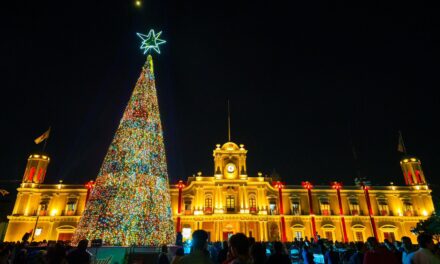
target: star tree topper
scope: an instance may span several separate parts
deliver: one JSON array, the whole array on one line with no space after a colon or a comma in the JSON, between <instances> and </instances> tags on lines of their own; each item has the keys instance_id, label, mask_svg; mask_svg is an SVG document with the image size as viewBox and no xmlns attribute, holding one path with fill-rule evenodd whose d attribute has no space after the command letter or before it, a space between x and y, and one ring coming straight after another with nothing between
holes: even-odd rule
<instances>
[{"instance_id":1,"label":"star tree topper","mask_svg":"<svg viewBox=\"0 0 440 264\"><path fill-rule=\"evenodd\" d=\"M147 35L141 34L142 33L137 33L138 36L142 39L142 43L140 47L140 49L144 49L144 54L148 53L149 49L155 50L159 55L160 53L159 45L160 45L167 42L166 41L159 38L162 32L163 31L161 31L156 34L152 28Z\"/></svg>"}]
</instances>

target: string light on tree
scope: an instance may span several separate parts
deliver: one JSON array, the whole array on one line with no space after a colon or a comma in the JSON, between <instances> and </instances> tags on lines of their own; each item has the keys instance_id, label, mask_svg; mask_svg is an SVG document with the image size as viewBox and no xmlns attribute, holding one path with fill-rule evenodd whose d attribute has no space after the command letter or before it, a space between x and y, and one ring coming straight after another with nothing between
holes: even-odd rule
<instances>
[{"instance_id":1,"label":"string light on tree","mask_svg":"<svg viewBox=\"0 0 440 264\"><path fill-rule=\"evenodd\" d=\"M156 246L174 243L174 226L171 213L171 204L164 141L154 76L152 55L148 55L132 94L111 144L106 155L99 173L95 182L89 184L91 192L81 219L73 239L74 244L83 239L102 239L104 244L119 246ZM144 40L141 47L146 54L149 50L156 50L159 54L158 46L166 41L157 39L160 35L151 30Z\"/></svg>"}]
</instances>

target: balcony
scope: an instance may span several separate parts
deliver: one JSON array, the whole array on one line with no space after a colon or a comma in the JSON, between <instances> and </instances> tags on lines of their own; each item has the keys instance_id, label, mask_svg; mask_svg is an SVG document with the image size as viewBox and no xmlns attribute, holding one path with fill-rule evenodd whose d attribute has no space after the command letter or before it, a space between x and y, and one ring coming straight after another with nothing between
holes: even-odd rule
<instances>
[{"instance_id":1,"label":"balcony","mask_svg":"<svg viewBox=\"0 0 440 264\"><path fill-rule=\"evenodd\" d=\"M42 210L38 212L39 217L40 216L44 216L48 215L48 214L47 210Z\"/></svg>"},{"instance_id":2,"label":"balcony","mask_svg":"<svg viewBox=\"0 0 440 264\"><path fill-rule=\"evenodd\" d=\"M70 210L66 212L66 216L71 216L75 215L75 211L72 211Z\"/></svg>"},{"instance_id":3,"label":"balcony","mask_svg":"<svg viewBox=\"0 0 440 264\"><path fill-rule=\"evenodd\" d=\"M226 213L235 213L236 211L234 207L230 207L226 208Z\"/></svg>"},{"instance_id":4,"label":"balcony","mask_svg":"<svg viewBox=\"0 0 440 264\"><path fill-rule=\"evenodd\" d=\"M388 210L381 210L379 211L380 215L381 216L388 216L389 214Z\"/></svg>"}]
</instances>

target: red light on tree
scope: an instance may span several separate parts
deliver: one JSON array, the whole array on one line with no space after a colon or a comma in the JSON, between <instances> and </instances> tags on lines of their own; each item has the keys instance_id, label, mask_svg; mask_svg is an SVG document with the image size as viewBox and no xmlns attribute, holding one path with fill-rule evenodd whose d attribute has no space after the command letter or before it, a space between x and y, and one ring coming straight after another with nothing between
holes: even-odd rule
<instances>
[{"instance_id":1,"label":"red light on tree","mask_svg":"<svg viewBox=\"0 0 440 264\"><path fill-rule=\"evenodd\" d=\"M313 187L313 185L308 181L303 181L301 184L303 187L304 188L308 190L312 189Z\"/></svg>"}]
</instances>

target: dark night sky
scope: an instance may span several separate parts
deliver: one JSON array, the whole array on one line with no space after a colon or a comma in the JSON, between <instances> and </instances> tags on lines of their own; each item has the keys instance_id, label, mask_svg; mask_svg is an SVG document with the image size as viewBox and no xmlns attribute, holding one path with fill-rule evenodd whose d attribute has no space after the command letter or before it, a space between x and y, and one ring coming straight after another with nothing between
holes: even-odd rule
<instances>
[{"instance_id":1,"label":"dark night sky","mask_svg":"<svg viewBox=\"0 0 440 264\"><path fill-rule=\"evenodd\" d=\"M95 178L138 76L145 58L139 49L140 42L134 32L146 32L151 28L164 31L162 36L168 41L160 55L155 55L155 70L165 136L171 183L200 171L213 175L212 151L217 143L227 141L226 100L231 99L233 141L244 144L248 150L248 169L251 176L260 171L269 174L275 169L287 183L297 184L306 179L318 184L338 179L352 185L356 173L351 144L352 140L359 157L362 174L372 180L373 184L403 183L397 150L397 134L401 128L409 152L420 158L428 179L434 186L440 183L440 145L438 125L439 97L436 92L440 84L438 77L440 67L439 10L423 7L426 3L415 1L409 7L376 5L372 2L362 8L341 2L326 3L305 1L289 6L272 1L218 1L144 0L143 9L138 9L129 1L17 1L11 8L2 10L1 73L1 162L0 187L12 180L21 180L28 154L41 148L32 141L52 124L52 131L47 150L52 159L46 182L82 183Z\"/></svg>"}]
</instances>

